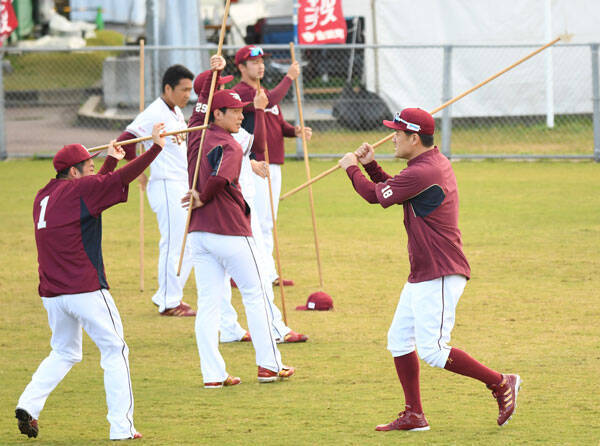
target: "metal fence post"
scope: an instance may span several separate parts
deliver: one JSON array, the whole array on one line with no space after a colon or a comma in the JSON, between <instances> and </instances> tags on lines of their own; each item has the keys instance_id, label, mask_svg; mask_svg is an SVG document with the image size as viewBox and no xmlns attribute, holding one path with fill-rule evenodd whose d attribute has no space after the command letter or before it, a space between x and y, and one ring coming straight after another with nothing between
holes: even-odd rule
<instances>
[{"instance_id":1,"label":"metal fence post","mask_svg":"<svg viewBox=\"0 0 600 446\"><path fill-rule=\"evenodd\" d=\"M591 44L591 51L592 73L593 108L593 121L594 143L594 159L596 162L600 162L600 84L598 63L599 61L598 52L599 44Z\"/></svg>"},{"instance_id":2,"label":"metal fence post","mask_svg":"<svg viewBox=\"0 0 600 446\"><path fill-rule=\"evenodd\" d=\"M4 53L3 49L0 53L0 160L3 160L7 158L7 153L5 133L5 115L4 111L5 107L4 95L3 74L3 61Z\"/></svg>"},{"instance_id":3,"label":"metal fence post","mask_svg":"<svg viewBox=\"0 0 600 446\"><path fill-rule=\"evenodd\" d=\"M442 103L446 102L452 98L452 81L451 77L452 65L452 46L444 46L444 57L443 61L444 65L443 72L443 80ZM442 116L442 152L447 158L451 159L451 131L452 133L451 110L452 105L444 108Z\"/></svg>"},{"instance_id":4,"label":"metal fence post","mask_svg":"<svg viewBox=\"0 0 600 446\"><path fill-rule=\"evenodd\" d=\"M296 138L296 159L304 159L304 153L303 149L302 138ZM299 88L300 92L300 97L302 104L305 104L303 92L303 82L302 69L300 69L300 73L298 79ZM295 123L296 127L300 125L299 110L297 106L298 102L296 95L296 90L294 87L293 91L293 95L296 106ZM294 50L297 62L302 66L302 51L295 46L294 45Z\"/></svg>"}]
</instances>

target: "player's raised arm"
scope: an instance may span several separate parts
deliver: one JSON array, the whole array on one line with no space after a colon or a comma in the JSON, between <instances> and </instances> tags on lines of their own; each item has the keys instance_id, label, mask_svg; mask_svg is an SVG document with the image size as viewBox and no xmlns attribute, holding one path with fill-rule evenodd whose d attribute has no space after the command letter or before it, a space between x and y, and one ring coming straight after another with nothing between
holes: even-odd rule
<instances>
[{"instance_id":1,"label":"player's raised arm","mask_svg":"<svg viewBox=\"0 0 600 446\"><path fill-rule=\"evenodd\" d=\"M153 126L152 137L154 143L152 147L141 155L120 169L116 171L121 177L123 185L126 185L130 183L135 179L146 169L162 150L166 143L166 139L161 134L165 127L164 123L158 123Z\"/></svg>"}]
</instances>

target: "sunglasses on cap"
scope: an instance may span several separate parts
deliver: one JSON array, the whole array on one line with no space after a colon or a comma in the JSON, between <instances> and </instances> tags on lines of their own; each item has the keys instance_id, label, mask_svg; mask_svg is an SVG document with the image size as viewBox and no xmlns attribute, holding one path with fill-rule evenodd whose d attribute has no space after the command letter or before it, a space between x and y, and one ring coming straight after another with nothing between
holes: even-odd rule
<instances>
[{"instance_id":1,"label":"sunglasses on cap","mask_svg":"<svg viewBox=\"0 0 600 446\"><path fill-rule=\"evenodd\" d=\"M250 48L250 57L264 56L264 52L262 48L258 47L255 46L255 47Z\"/></svg>"},{"instance_id":2,"label":"sunglasses on cap","mask_svg":"<svg viewBox=\"0 0 600 446\"><path fill-rule=\"evenodd\" d=\"M412 131L418 132L421 130L421 126L417 124L409 122L405 120L400 117L400 112L396 112L394 116L393 121L395 123L402 123L406 125L406 129Z\"/></svg>"}]
</instances>

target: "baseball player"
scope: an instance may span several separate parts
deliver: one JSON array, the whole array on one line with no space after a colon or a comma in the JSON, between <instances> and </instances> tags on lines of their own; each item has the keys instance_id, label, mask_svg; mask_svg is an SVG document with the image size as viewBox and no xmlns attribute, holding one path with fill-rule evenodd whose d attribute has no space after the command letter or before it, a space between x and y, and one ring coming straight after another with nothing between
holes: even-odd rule
<instances>
[{"instance_id":1,"label":"baseball player","mask_svg":"<svg viewBox=\"0 0 600 446\"><path fill-rule=\"evenodd\" d=\"M232 135L242 147L244 154L239 179L242 193L251 210L251 226L253 237L257 246L257 260L264 272L261 277L265 279L264 287L269 299L269 311L271 315L273 335L278 343L289 343L304 342L308 341L308 336L294 331L283 322L282 314L275 304L272 283L268 278L269 257L264 251L263 236L257 216L255 212L255 195L254 176L266 177L266 162L254 159L251 152L252 145L254 138L264 139L265 126L264 121L264 110L269 100L262 89L255 97L253 103L255 110L255 135L251 135L242 127L239 132ZM236 312L231 303L231 283L227 274L225 286L225 297L222 301L220 325L219 329L221 342L230 342L251 340L250 334L241 327L238 321ZM194 89L198 97L198 102L188 123L190 127L200 125L204 122L206 105L210 90L212 71L208 70L197 76L194 82ZM225 58L216 55L211 57L211 69L221 72L225 67ZM200 132L192 132L189 139L190 147L199 145ZM218 83L222 89L226 83L232 80L232 76L219 77ZM264 146L257 148L258 153L264 151Z\"/></svg>"},{"instance_id":2,"label":"baseball player","mask_svg":"<svg viewBox=\"0 0 600 446\"><path fill-rule=\"evenodd\" d=\"M40 365L19 399L15 413L20 431L29 437L37 437L39 416L49 395L76 363L82 361L82 327L100 350L108 410L107 418L110 424L110 440L142 438L132 423L134 405L128 361L129 350L123 336L123 328L120 316L110 292L104 269L101 245L102 231L101 213L107 208L127 200L129 183L139 176L161 151L166 141L159 135L165 125L156 124L152 133L154 144L145 154L113 173L117 163L124 155L124 151L110 143L106 160L96 176L93 157L81 144L70 144L58 151L53 160L57 175L34 197L33 216L39 268L39 292L48 315L48 320L52 333L50 354Z\"/></svg>"},{"instance_id":3,"label":"baseball player","mask_svg":"<svg viewBox=\"0 0 600 446\"><path fill-rule=\"evenodd\" d=\"M147 194L149 203L156 216L161 237L159 243L158 276L158 288L152 299L161 316L195 316L195 312L187 303L183 302L183 289L191 271L191 261L188 248L185 250L181 274L177 277L177 270L187 215L185 210L181 209L180 200L188 190L186 133L167 137L167 142L163 151L152 164L150 178L147 185ZM121 141L150 135L154 122L164 122L168 132L187 128L181 108L185 107L191 95L193 75L188 69L181 65L173 65L165 71L162 81L162 95L154 101L127 126L126 131L117 139ZM127 161L135 158L135 143L124 146ZM151 146L150 140L143 143L146 150ZM145 183L145 174L140 179Z\"/></svg>"},{"instance_id":4,"label":"baseball player","mask_svg":"<svg viewBox=\"0 0 600 446\"><path fill-rule=\"evenodd\" d=\"M259 382L270 382L294 375L294 368L283 365L279 351L271 330L271 318L268 308L268 298L261 277L261 268L255 259L257 251L250 224L250 209L241 193L238 180L244 151L231 134L239 131L243 118L242 109L246 104L234 90L220 90L214 94L211 109L211 125L206 131L204 143L199 154L190 153L189 158L201 157L196 190L192 190L192 199L188 193L187 199L192 207L189 235L197 286L198 302L195 330L205 388L215 388L240 384L241 380L228 374L218 347L218 332L220 316L220 302L224 295L225 275L230 274L236 282L240 290L255 351ZM193 181L195 163L189 163L190 185ZM187 151L197 150L195 145L190 144Z\"/></svg>"},{"instance_id":5,"label":"baseball player","mask_svg":"<svg viewBox=\"0 0 600 446\"><path fill-rule=\"evenodd\" d=\"M402 292L388 335L388 350L392 353L397 373L404 391L405 409L395 421L375 427L377 431L407 430L430 430L422 408L419 379L419 357L430 365L474 378L486 384L496 399L499 407L498 426L506 424L515 411L521 378L514 374L501 374L480 363L465 352L448 344L455 319L456 306L470 275L470 268L462 249L461 233L458 227L458 193L456 179L450 163L433 144L435 125L433 117L427 112L417 108L408 108L395 115L393 121L383 121L384 125L394 130L395 157L408 160L407 167L395 176L387 175L374 159L373 147L365 143L354 153L348 153L338 162L346 171L356 191L368 202L387 208L393 205L402 205L404 210L404 222L408 237L408 250L410 265L410 274ZM371 180L366 179L358 167L358 161L363 165Z\"/></svg>"},{"instance_id":6,"label":"baseball player","mask_svg":"<svg viewBox=\"0 0 600 446\"><path fill-rule=\"evenodd\" d=\"M299 65L297 61L290 66L286 75L276 87L270 91L262 87L270 101L265 111L266 137L262 139L255 136L253 150L258 161L265 160L264 152L265 143L268 148L269 166L275 217L277 216L282 177L281 168L284 162L284 137L292 137L301 136L301 129L299 125L295 127L284 120L281 110L278 104L283 99L293 82L299 75ZM244 101L252 101L256 93L259 82L264 76L264 53L262 48L252 45L247 45L236 52L235 63L241 74L241 82L233 87ZM256 201L256 211L263 234L265 249L269 256L269 276L276 286L280 283L272 256L273 250L273 223L270 206L268 180L255 175ZM244 119L243 128L253 135L255 122L253 105L249 105L244 111ZM312 134L311 128L305 127L306 137L309 141ZM292 280L284 280L283 285L289 286L294 284Z\"/></svg>"}]
</instances>

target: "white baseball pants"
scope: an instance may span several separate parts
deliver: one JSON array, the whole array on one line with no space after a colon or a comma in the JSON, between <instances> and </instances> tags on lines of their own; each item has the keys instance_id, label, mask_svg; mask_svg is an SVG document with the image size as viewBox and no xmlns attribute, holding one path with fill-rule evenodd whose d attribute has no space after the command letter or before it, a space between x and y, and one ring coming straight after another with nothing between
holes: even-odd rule
<instances>
[{"instance_id":1,"label":"white baseball pants","mask_svg":"<svg viewBox=\"0 0 600 446\"><path fill-rule=\"evenodd\" d=\"M461 275L450 275L428 281L416 283L406 283L404 287L391 325L388 332L388 349L394 357L404 355L412 352L416 349L420 358L431 366L441 368L445 366L451 348L448 344L455 321L455 310L466 284L466 278Z\"/></svg>"},{"instance_id":2,"label":"white baseball pants","mask_svg":"<svg viewBox=\"0 0 600 446\"><path fill-rule=\"evenodd\" d=\"M260 270L256 258L256 246L253 237L237 236L228 236L204 232L190 232L189 237L198 295L197 314L195 324L196 338L200 357L201 367L204 382L213 382L224 381L228 375L224 361L219 351L219 331L221 302L225 292L224 288L226 271L232 276L241 292L249 329L256 354L256 364L273 371L280 371L283 367L280 354L271 330L271 318L268 309L268 299L260 277Z\"/></svg>"},{"instance_id":3,"label":"white baseball pants","mask_svg":"<svg viewBox=\"0 0 600 446\"><path fill-rule=\"evenodd\" d=\"M278 278L278 275L273 257L273 249L274 245L273 238L273 224L271 212L268 180L257 175L253 175L255 184L256 195L255 196L255 209L263 236L265 259L267 267L268 278L272 282ZM269 169L273 194L273 200L275 217L277 218L278 207L281 190L282 180L281 165L275 164L270 164Z\"/></svg>"},{"instance_id":4,"label":"white baseball pants","mask_svg":"<svg viewBox=\"0 0 600 446\"><path fill-rule=\"evenodd\" d=\"M191 271L192 266L190 250L186 245L182 267L181 275L177 277L177 271L187 216L187 212L181 205L181 199L188 192L189 188L187 181L164 180L149 180L147 189L148 201L153 211L156 215L161 237L159 243L158 276L158 289L152 298L153 303L159 307L159 313L167 309L177 307L183 298L183 289Z\"/></svg>"},{"instance_id":5,"label":"white baseball pants","mask_svg":"<svg viewBox=\"0 0 600 446\"><path fill-rule=\"evenodd\" d=\"M134 402L130 377L128 356L129 350L124 340L121 318L109 290L103 289L93 292L65 295L49 298L42 298L52 333L51 344L52 349L48 357L43 360L19 399L17 407L26 410L34 419L38 419L48 396L67 374L74 364L82 360L82 327L101 351L101 366L104 371L104 382L108 411L107 418L110 424L110 440L132 438L136 431L133 422Z\"/></svg>"},{"instance_id":6,"label":"white baseball pants","mask_svg":"<svg viewBox=\"0 0 600 446\"><path fill-rule=\"evenodd\" d=\"M282 314L274 302L275 297L274 295L272 281L267 273L269 256L265 253L264 248L263 236L258 218L254 210L255 206L254 199L249 200L247 196L246 199L251 209L251 228L256 247L255 253L257 262L261 271L261 277L268 299L268 309L271 315L273 335L277 341L281 342L286 335L291 332L290 328L286 326L282 318ZM245 331L240 325L237 318L237 314L231 303L231 290L230 277L227 273L225 283L225 292L221 307L220 342L231 342L238 341L244 336Z\"/></svg>"}]
</instances>

